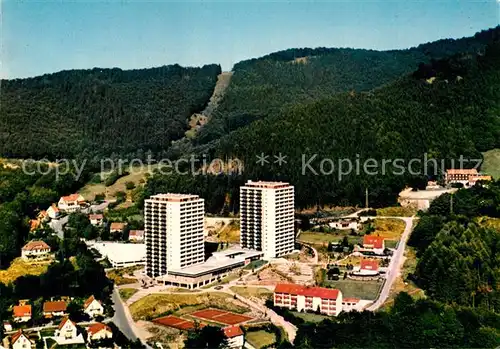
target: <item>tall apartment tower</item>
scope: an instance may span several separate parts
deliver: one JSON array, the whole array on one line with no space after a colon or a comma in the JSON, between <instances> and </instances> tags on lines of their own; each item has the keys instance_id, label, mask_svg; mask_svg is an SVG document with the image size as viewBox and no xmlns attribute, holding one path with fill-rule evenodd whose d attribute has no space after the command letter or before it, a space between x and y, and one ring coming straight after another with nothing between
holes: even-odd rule
<instances>
[{"instance_id":1,"label":"tall apartment tower","mask_svg":"<svg viewBox=\"0 0 500 349\"><path fill-rule=\"evenodd\" d=\"M204 220L204 200L195 195L177 194L168 193L155 195L145 200L144 218L145 226L146 260L146 274L151 277L155 277L167 274L169 270L179 269L204 262L204 238L203 234Z\"/></svg>"},{"instance_id":2,"label":"tall apartment tower","mask_svg":"<svg viewBox=\"0 0 500 349\"><path fill-rule=\"evenodd\" d=\"M295 238L294 233L294 187L285 182L269 182L257 181L259 182L248 181L244 186L240 187L240 226L241 230L240 239L240 243L243 248L255 249L264 252L264 258L273 258L288 254L293 251Z\"/></svg>"}]
</instances>

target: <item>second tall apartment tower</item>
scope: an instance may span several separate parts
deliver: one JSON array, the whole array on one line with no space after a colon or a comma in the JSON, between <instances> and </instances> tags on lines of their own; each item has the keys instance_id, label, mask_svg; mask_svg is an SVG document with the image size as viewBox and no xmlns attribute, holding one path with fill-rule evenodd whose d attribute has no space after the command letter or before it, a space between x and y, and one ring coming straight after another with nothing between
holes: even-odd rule
<instances>
[{"instance_id":1,"label":"second tall apartment tower","mask_svg":"<svg viewBox=\"0 0 500 349\"><path fill-rule=\"evenodd\" d=\"M240 210L241 228L240 243L242 248L255 249L264 252L264 258L274 258L289 254L294 250L294 187L284 182L259 182L248 181L244 186L240 187Z\"/></svg>"},{"instance_id":2,"label":"second tall apartment tower","mask_svg":"<svg viewBox=\"0 0 500 349\"><path fill-rule=\"evenodd\" d=\"M173 194L157 194L145 200L145 232L146 254L146 274L151 277L155 277L167 274L169 270L177 270L192 265L204 262L204 239L203 235L204 215L204 200L195 195Z\"/></svg>"}]
</instances>

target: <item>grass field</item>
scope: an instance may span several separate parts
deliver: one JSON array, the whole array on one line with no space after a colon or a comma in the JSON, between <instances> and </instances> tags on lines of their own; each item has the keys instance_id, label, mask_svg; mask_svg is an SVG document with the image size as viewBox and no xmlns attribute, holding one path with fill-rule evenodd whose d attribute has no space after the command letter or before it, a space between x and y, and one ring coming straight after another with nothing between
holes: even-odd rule
<instances>
[{"instance_id":1,"label":"grass field","mask_svg":"<svg viewBox=\"0 0 500 349\"><path fill-rule=\"evenodd\" d=\"M377 235L389 240L399 240L405 228L405 223L403 220L390 218L386 219L376 218L374 222L375 231L371 235Z\"/></svg>"},{"instance_id":2,"label":"grass field","mask_svg":"<svg viewBox=\"0 0 500 349\"><path fill-rule=\"evenodd\" d=\"M139 289L131 288L121 288L123 289L119 289L119 294L123 301L126 301L132 296L139 291L137 290Z\"/></svg>"},{"instance_id":3,"label":"grass field","mask_svg":"<svg viewBox=\"0 0 500 349\"><path fill-rule=\"evenodd\" d=\"M89 183L82 188L79 192L86 200L90 201L94 200L96 194L105 193L107 200L115 198L115 193L119 191L128 192L124 184L128 182L133 182L137 186L140 184L141 180L145 180L146 174L155 169L158 165L151 165L150 170L147 166L141 167L134 167L129 170L129 167L124 165L124 170L130 171L130 174L122 177L117 180L114 184L108 187L105 186L104 183ZM105 176L110 172L105 172L101 175Z\"/></svg>"},{"instance_id":4,"label":"grass field","mask_svg":"<svg viewBox=\"0 0 500 349\"><path fill-rule=\"evenodd\" d=\"M329 319L330 317L323 315L314 314L310 313L294 312L292 312L294 315L300 318L301 318L307 322L320 322L326 319Z\"/></svg>"},{"instance_id":5,"label":"grass field","mask_svg":"<svg viewBox=\"0 0 500 349\"><path fill-rule=\"evenodd\" d=\"M240 239L240 227L238 222L237 221L233 221L233 222L224 225L218 233L217 235L218 241L222 242L226 242L239 243Z\"/></svg>"},{"instance_id":6,"label":"grass field","mask_svg":"<svg viewBox=\"0 0 500 349\"><path fill-rule=\"evenodd\" d=\"M482 226L495 229L500 231L500 218L482 217L478 218L477 217L477 222Z\"/></svg>"},{"instance_id":7,"label":"grass field","mask_svg":"<svg viewBox=\"0 0 500 349\"><path fill-rule=\"evenodd\" d=\"M16 258L11 264L9 268L5 270L0 270L0 282L6 284L12 282L21 276L28 275L40 275L47 271L48 266L51 261L33 263L29 263L20 258Z\"/></svg>"},{"instance_id":8,"label":"grass field","mask_svg":"<svg viewBox=\"0 0 500 349\"><path fill-rule=\"evenodd\" d=\"M128 267L130 268L125 268L109 270L107 273L107 277L115 283L115 285L122 285L136 283L137 279L129 277L128 277L123 276L126 275L133 273L138 267ZM139 269L143 268L139 267Z\"/></svg>"},{"instance_id":9,"label":"grass field","mask_svg":"<svg viewBox=\"0 0 500 349\"><path fill-rule=\"evenodd\" d=\"M379 291L383 284L382 282L374 281L361 281L345 279L346 280L340 279L342 280L332 281L327 280L326 283L333 288L341 289L343 297L353 297L368 300L374 300L377 296Z\"/></svg>"},{"instance_id":10,"label":"grass field","mask_svg":"<svg viewBox=\"0 0 500 349\"><path fill-rule=\"evenodd\" d=\"M270 299L272 299L273 293L273 292L266 288L260 287L247 287L237 286L233 286L229 288L234 292L246 298L257 298L265 300Z\"/></svg>"},{"instance_id":11,"label":"grass field","mask_svg":"<svg viewBox=\"0 0 500 349\"><path fill-rule=\"evenodd\" d=\"M159 315L189 307L191 311L198 310L210 307L241 313L247 312L249 309L243 306L230 295L226 293L218 293L184 294L151 294L130 305L130 311L134 320L158 317Z\"/></svg>"},{"instance_id":12,"label":"grass field","mask_svg":"<svg viewBox=\"0 0 500 349\"><path fill-rule=\"evenodd\" d=\"M270 333L263 330L258 330L260 331L250 331L246 333L245 340L249 342L252 346L258 349L266 346L271 345L276 342L276 337L274 333Z\"/></svg>"},{"instance_id":13,"label":"grass field","mask_svg":"<svg viewBox=\"0 0 500 349\"><path fill-rule=\"evenodd\" d=\"M381 208L376 210L377 214L377 216L393 216L406 217L410 217L416 214L417 213L417 209L409 207L408 207L394 206L396 207L391 207Z\"/></svg>"},{"instance_id":14,"label":"grass field","mask_svg":"<svg viewBox=\"0 0 500 349\"><path fill-rule=\"evenodd\" d=\"M481 167L482 172L483 172L492 176L496 180L500 179L500 149L494 149L483 153L484 161Z\"/></svg>"},{"instance_id":15,"label":"grass field","mask_svg":"<svg viewBox=\"0 0 500 349\"><path fill-rule=\"evenodd\" d=\"M298 240L306 243L324 245L330 242L337 242L342 240L344 236L348 236L349 242L354 243L358 243L361 241L361 237L355 236L349 236L348 233L344 234L325 233L319 232L302 232L299 236Z\"/></svg>"}]
</instances>

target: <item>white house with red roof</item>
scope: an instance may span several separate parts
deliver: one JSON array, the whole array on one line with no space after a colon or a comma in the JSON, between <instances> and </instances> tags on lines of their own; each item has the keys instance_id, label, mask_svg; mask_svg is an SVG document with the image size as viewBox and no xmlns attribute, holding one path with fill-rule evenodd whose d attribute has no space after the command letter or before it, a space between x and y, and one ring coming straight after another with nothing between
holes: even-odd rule
<instances>
[{"instance_id":1,"label":"white house with red roof","mask_svg":"<svg viewBox=\"0 0 500 349\"><path fill-rule=\"evenodd\" d=\"M81 207L81 206L85 204L85 200L83 196L79 194L72 194L70 195L61 197L58 203L58 207L61 211L70 212L68 213L79 211Z\"/></svg>"},{"instance_id":2,"label":"white house with red roof","mask_svg":"<svg viewBox=\"0 0 500 349\"><path fill-rule=\"evenodd\" d=\"M379 275L379 261L375 259L363 259L360 262L360 267L352 273L356 276L375 276Z\"/></svg>"},{"instance_id":3,"label":"white house with red roof","mask_svg":"<svg viewBox=\"0 0 500 349\"><path fill-rule=\"evenodd\" d=\"M54 338L59 345L80 344L84 343L84 339L82 334L78 333L78 329L75 323L65 316L62 320L54 334Z\"/></svg>"},{"instance_id":4,"label":"white house with red roof","mask_svg":"<svg viewBox=\"0 0 500 349\"><path fill-rule=\"evenodd\" d=\"M235 349L239 349L243 348L244 344L244 333L240 327L238 326L230 326L223 329L224 333L228 340L228 347L231 348Z\"/></svg>"},{"instance_id":5,"label":"white house with red roof","mask_svg":"<svg viewBox=\"0 0 500 349\"><path fill-rule=\"evenodd\" d=\"M285 307L299 311L317 311L330 316L337 316L342 310L342 294L340 290L317 287L311 287L294 284L279 284L275 286L274 295L274 305L280 307Z\"/></svg>"},{"instance_id":6,"label":"white house with red roof","mask_svg":"<svg viewBox=\"0 0 500 349\"><path fill-rule=\"evenodd\" d=\"M129 241L138 242L143 242L144 240L144 230L130 230L129 235Z\"/></svg>"},{"instance_id":7,"label":"white house with red roof","mask_svg":"<svg viewBox=\"0 0 500 349\"><path fill-rule=\"evenodd\" d=\"M90 222L93 226L101 226L103 223L104 218L103 214L89 214L89 218Z\"/></svg>"},{"instance_id":8,"label":"white house with red roof","mask_svg":"<svg viewBox=\"0 0 500 349\"><path fill-rule=\"evenodd\" d=\"M57 219L60 215L60 211L58 207L54 204L52 204L47 210L47 214L49 218L53 219Z\"/></svg>"},{"instance_id":9,"label":"white house with red roof","mask_svg":"<svg viewBox=\"0 0 500 349\"><path fill-rule=\"evenodd\" d=\"M102 316L104 313L104 308L102 305L100 301L98 301L92 294L85 302L83 308L84 313L88 314L91 317Z\"/></svg>"},{"instance_id":10,"label":"white house with red roof","mask_svg":"<svg viewBox=\"0 0 500 349\"><path fill-rule=\"evenodd\" d=\"M363 249L365 250L372 251L376 254L382 255L383 254L385 249L385 245L384 238L379 236L371 235L364 235L363 240Z\"/></svg>"},{"instance_id":11,"label":"white house with red roof","mask_svg":"<svg viewBox=\"0 0 500 349\"><path fill-rule=\"evenodd\" d=\"M26 322L30 320L31 320L32 313L32 309L31 305L17 305L13 307L13 320L16 322Z\"/></svg>"},{"instance_id":12,"label":"white house with red roof","mask_svg":"<svg viewBox=\"0 0 500 349\"><path fill-rule=\"evenodd\" d=\"M35 346L35 342L31 340L30 339L20 328L17 332L10 337L10 346L14 349L25 349L34 348Z\"/></svg>"},{"instance_id":13,"label":"white house with red roof","mask_svg":"<svg viewBox=\"0 0 500 349\"><path fill-rule=\"evenodd\" d=\"M97 341L105 339L111 339L113 336L112 330L108 325L101 323L97 323L90 325L87 329L87 341Z\"/></svg>"},{"instance_id":14,"label":"white house with red roof","mask_svg":"<svg viewBox=\"0 0 500 349\"><path fill-rule=\"evenodd\" d=\"M50 254L51 250L50 246L43 241L31 241L26 244L26 245L22 247L21 254L22 258L26 260L37 258L41 258L46 257Z\"/></svg>"}]
</instances>

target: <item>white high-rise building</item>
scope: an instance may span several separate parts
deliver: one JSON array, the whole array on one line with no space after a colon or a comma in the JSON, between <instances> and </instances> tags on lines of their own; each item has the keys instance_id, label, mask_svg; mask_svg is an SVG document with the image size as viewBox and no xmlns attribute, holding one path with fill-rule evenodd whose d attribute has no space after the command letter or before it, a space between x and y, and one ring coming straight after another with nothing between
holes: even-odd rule
<instances>
[{"instance_id":1,"label":"white high-rise building","mask_svg":"<svg viewBox=\"0 0 500 349\"><path fill-rule=\"evenodd\" d=\"M203 234L204 218L204 200L195 195L179 194L168 193L155 195L145 200L145 208L144 212L145 218L146 272L148 276L155 277L167 274L170 269L179 269L204 262L204 238Z\"/></svg>"},{"instance_id":2,"label":"white high-rise building","mask_svg":"<svg viewBox=\"0 0 500 349\"><path fill-rule=\"evenodd\" d=\"M294 187L284 182L269 182L257 181L259 182L248 181L245 186L240 187L240 208L241 230L240 239L241 247L246 248L259 250L264 252L264 258L272 258L282 256L291 253L294 248Z\"/></svg>"}]
</instances>

